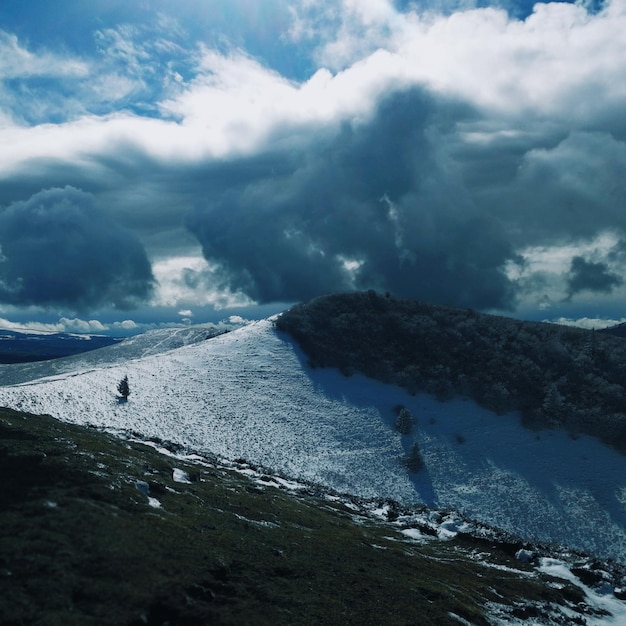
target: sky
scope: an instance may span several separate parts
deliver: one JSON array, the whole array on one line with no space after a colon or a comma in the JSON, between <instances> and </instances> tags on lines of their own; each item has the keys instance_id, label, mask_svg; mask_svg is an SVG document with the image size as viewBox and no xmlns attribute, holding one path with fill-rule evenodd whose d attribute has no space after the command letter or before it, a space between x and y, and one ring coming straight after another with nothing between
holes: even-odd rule
<instances>
[{"instance_id":1,"label":"sky","mask_svg":"<svg viewBox=\"0 0 626 626\"><path fill-rule=\"evenodd\" d=\"M260 318L324 293L369 288L399 296L528 319L559 321L597 327L625 320L626 280L626 1L540 3L512 0L426 0L418 2L383 0L76 0L4 0L0 5L0 326L125 334L161 325Z\"/></svg>"}]
</instances>

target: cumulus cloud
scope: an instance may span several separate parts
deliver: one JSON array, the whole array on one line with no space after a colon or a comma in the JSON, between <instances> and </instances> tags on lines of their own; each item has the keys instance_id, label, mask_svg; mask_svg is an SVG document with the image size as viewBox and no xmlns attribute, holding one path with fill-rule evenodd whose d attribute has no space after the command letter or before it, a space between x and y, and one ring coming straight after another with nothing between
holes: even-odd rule
<instances>
[{"instance_id":1,"label":"cumulus cloud","mask_svg":"<svg viewBox=\"0 0 626 626\"><path fill-rule=\"evenodd\" d=\"M78 318L70 318L62 317L55 323L46 323L33 321L25 322L14 322L0 317L0 328L18 331L28 333L63 333L61 332L88 334L97 334L105 332L109 330L109 326L103 324L98 320L85 320Z\"/></svg>"},{"instance_id":2,"label":"cumulus cloud","mask_svg":"<svg viewBox=\"0 0 626 626\"><path fill-rule=\"evenodd\" d=\"M138 324L132 320L124 320L121 322L114 322L112 326L114 328L126 331L131 331L135 330L139 328Z\"/></svg>"},{"instance_id":3,"label":"cumulus cloud","mask_svg":"<svg viewBox=\"0 0 626 626\"><path fill-rule=\"evenodd\" d=\"M111 220L95 207L92 196L75 188L68 187L41 191L25 201L14 202L0 211L0 242L3 260L0 264L0 302L17 305L59 306L78 311L103 306L130 308L147 299L152 291L154 279L145 252L135 236Z\"/></svg>"},{"instance_id":4,"label":"cumulus cloud","mask_svg":"<svg viewBox=\"0 0 626 626\"><path fill-rule=\"evenodd\" d=\"M469 114L462 107L435 101L422 90L416 89L389 95L368 123L345 125L337 135L310 145L299 155L268 154L217 169L214 180L231 180L246 175L245 183L216 192L189 218L189 227L201 242L207 259L221 268L221 278L232 290L241 290L261 302L305 299L320 293L353 287L390 289L394 293L470 305L510 306L511 289L502 267L512 252L496 224L483 218L439 150L437 134L459 115Z\"/></svg>"},{"instance_id":5,"label":"cumulus cloud","mask_svg":"<svg viewBox=\"0 0 626 626\"><path fill-rule=\"evenodd\" d=\"M103 333L110 329L109 327L98 320L83 320L79 318L71 318L61 317L59 320L59 325L67 332L94 334Z\"/></svg>"},{"instance_id":6,"label":"cumulus cloud","mask_svg":"<svg viewBox=\"0 0 626 626\"><path fill-rule=\"evenodd\" d=\"M232 315L228 317L227 322L234 325L244 325L249 323L249 320L246 319L241 316L237 315Z\"/></svg>"},{"instance_id":7,"label":"cumulus cloud","mask_svg":"<svg viewBox=\"0 0 626 626\"><path fill-rule=\"evenodd\" d=\"M153 270L157 283L152 301L153 305L171 307L192 303L197 306L204 306L209 305L217 309L221 309L252 304L251 299L240 292L233 292L224 286L220 286L214 278L216 268L208 263L199 252L194 255L177 256L156 260L153 264ZM192 312L188 309L183 309L179 314L185 311L185 316L190 316Z\"/></svg>"},{"instance_id":8,"label":"cumulus cloud","mask_svg":"<svg viewBox=\"0 0 626 626\"><path fill-rule=\"evenodd\" d=\"M611 0L598 12L590 12L583 3L535 3L531 14L521 20L496 7L472 8L470 2L464 9L449 14L431 10L401 12L393 8L392 3L384 0L361 3L343 0L341 17L331 39L320 43L317 53L320 64L339 70L352 69L375 50L383 49L389 51L386 75L394 74L426 85L440 93L463 98L506 118L563 115L578 122L592 119L601 111L616 113L615 106L623 100L626 88L620 79L626 63L624 51L617 45L626 19L626 7L623 0ZM311 22L315 23L320 17L316 12Z\"/></svg>"}]
</instances>

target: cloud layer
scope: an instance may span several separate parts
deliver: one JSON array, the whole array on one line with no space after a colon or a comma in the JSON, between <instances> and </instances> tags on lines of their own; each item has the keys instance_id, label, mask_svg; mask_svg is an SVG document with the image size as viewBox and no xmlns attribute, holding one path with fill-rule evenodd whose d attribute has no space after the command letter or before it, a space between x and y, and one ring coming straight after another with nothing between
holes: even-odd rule
<instances>
[{"instance_id":1,"label":"cloud layer","mask_svg":"<svg viewBox=\"0 0 626 626\"><path fill-rule=\"evenodd\" d=\"M626 223L626 48L620 43L626 28L626 0L610 0L592 11L581 4L557 3L459 10L453 4L430 7L384 0L267 3L251 25L242 23L239 39L227 15L208 2L201 33L188 8L175 15L164 0L155 19L139 24L136 14L93 30L91 53L31 48L9 31L1 34L0 47L13 62L0 64L0 224L2 301L82 309L153 302L191 311L195 303L295 301L338 289L375 288L405 296L485 309L551 306L624 295ZM46 207L49 237L34 241L36 206ZM73 282L59 278L71 264L80 268ZM164 278L154 295L151 263ZM28 259L13 242L16 235L31 248ZM36 83L44 74L50 82L49 99ZM20 108L34 89L42 103ZM225 36L221 39L209 23L220 24ZM72 249L72 236L84 243Z\"/></svg>"}]
</instances>

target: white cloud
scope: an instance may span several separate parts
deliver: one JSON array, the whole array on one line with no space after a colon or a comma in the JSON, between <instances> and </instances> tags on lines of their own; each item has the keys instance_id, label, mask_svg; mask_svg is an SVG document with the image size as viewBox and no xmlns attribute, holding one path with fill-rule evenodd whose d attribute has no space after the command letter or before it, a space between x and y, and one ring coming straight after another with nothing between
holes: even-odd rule
<instances>
[{"instance_id":1,"label":"white cloud","mask_svg":"<svg viewBox=\"0 0 626 626\"><path fill-rule=\"evenodd\" d=\"M76 318L71 319L63 317L59 319L59 324L62 325L66 332L87 333L99 333L107 331L110 328L97 320L91 320L87 321Z\"/></svg>"},{"instance_id":2,"label":"white cloud","mask_svg":"<svg viewBox=\"0 0 626 626\"><path fill-rule=\"evenodd\" d=\"M121 322L116 322L112 324L113 328L120 329L127 331L135 330L139 328L138 324L131 320L125 320Z\"/></svg>"},{"instance_id":3,"label":"white cloud","mask_svg":"<svg viewBox=\"0 0 626 626\"><path fill-rule=\"evenodd\" d=\"M16 36L0 29L0 79L11 79L36 76L53 77L84 77L88 75L89 67L87 63L70 57L65 57L45 51L41 52L33 52L22 46Z\"/></svg>"},{"instance_id":4,"label":"white cloud","mask_svg":"<svg viewBox=\"0 0 626 626\"><path fill-rule=\"evenodd\" d=\"M248 152L266 138L268 129L276 118L276 111L285 108L280 103L291 100L296 86L276 73L266 69L254 60L241 53L226 56L205 48L199 67L199 73L184 92L174 99L163 103L161 107L162 111L180 120L183 129L193 128L200 135L200 139L213 155Z\"/></svg>"},{"instance_id":5,"label":"white cloud","mask_svg":"<svg viewBox=\"0 0 626 626\"><path fill-rule=\"evenodd\" d=\"M64 328L61 324L34 322L13 322L4 318L0 318L0 328L7 330L11 330L19 332L48 333L64 332Z\"/></svg>"},{"instance_id":6,"label":"white cloud","mask_svg":"<svg viewBox=\"0 0 626 626\"><path fill-rule=\"evenodd\" d=\"M626 84L622 79L626 72L626 47L621 43L626 27L626 1L611 0L599 14L589 14L582 4L555 3L535 5L533 14L523 21L511 18L503 10L488 8L461 11L448 15L411 12L404 14L394 11L387 2L354 3L346 0L343 24L333 41L323 44L318 53L319 62L327 66L350 71L366 56L382 48L389 52L383 72L386 77L403 76L409 81L426 84L439 93L458 96L506 117L529 114L562 116L584 122L600 111L612 110L626 99Z\"/></svg>"},{"instance_id":7,"label":"white cloud","mask_svg":"<svg viewBox=\"0 0 626 626\"><path fill-rule=\"evenodd\" d=\"M124 24L116 27L99 30L94 35L100 57L95 64L97 70L89 85L94 94L94 108L99 100L109 102L128 100L149 109L155 107L155 101L178 91L181 77L173 67L178 63L191 63L197 57L197 51L193 45L189 51L167 37L172 34L175 38L185 37L174 21L160 15L156 25L137 25Z\"/></svg>"},{"instance_id":8,"label":"white cloud","mask_svg":"<svg viewBox=\"0 0 626 626\"><path fill-rule=\"evenodd\" d=\"M97 320L84 320L77 318L71 318L61 317L57 323L45 323L33 321L27 322L14 322L0 317L0 328L28 333L64 333L97 334L105 332L109 330L109 326L103 324Z\"/></svg>"},{"instance_id":9,"label":"white cloud","mask_svg":"<svg viewBox=\"0 0 626 626\"><path fill-rule=\"evenodd\" d=\"M153 272L158 283L153 304L159 306L174 307L191 303L195 306L204 306L209 305L218 309L243 306L254 304L251 300L242 294L234 293L218 287L219 281L213 279L213 273L216 268L210 266L202 256L175 256L165 259L158 260L153 263ZM190 317L193 313L189 310L181 310L178 314Z\"/></svg>"},{"instance_id":10,"label":"white cloud","mask_svg":"<svg viewBox=\"0 0 626 626\"><path fill-rule=\"evenodd\" d=\"M172 79L180 93L160 103L161 114L175 118L178 123L120 113L101 117L89 116L71 123L1 130L0 171L16 171L33 159L55 159L90 168L97 155L119 154L122 146L132 147L136 153L171 162L175 160L188 162L248 153L276 140L276 130L288 124L290 141L314 125L367 116L384 93L409 84L426 84L439 93L460 97L509 119L553 116L556 122L568 120L581 125L626 106L626 46L621 45L621 36L626 30L626 0L613 0L600 14L589 15L582 6L564 3L536 5L534 13L524 22L511 19L502 10L478 9L445 16L423 16L397 13L387 1L378 0L367 3L344 2L345 23L354 18L367 32L376 49L353 51L344 70L334 74L322 68L301 85L288 80L240 52L225 55L203 47L194 78L184 86ZM132 43L130 33L107 31L101 36L113 37L113 56L124 61L130 74L110 72L93 77L94 92L108 101L131 93L148 51ZM22 64L43 72L52 64L53 56ZM337 47L352 45L340 38L326 48L329 57L337 58ZM73 62L57 72L86 72L85 64Z\"/></svg>"},{"instance_id":11,"label":"white cloud","mask_svg":"<svg viewBox=\"0 0 626 626\"><path fill-rule=\"evenodd\" d=\"M621 324L626 323L626 318L616 319L594 318L585 317L576 319L572 318L560 317L555 319L547 319L542 321L557 324L582 328L590 330L596 329L597 330L607 328Z\"/></svg>"},{"instance_id":12,"label":"white cloud","mask_svg":"<svg viewBox=\"0 0 626 626\"><path fill-rule=\"evenodd\" d=\"M159 107L166 118L174 117L179 122L143 117L123 112L101 116L85 115L79 119L60 124L44 124L33 127L13 127L0 129L0 177L30 169L31 176L51 161L70 164L83 170L85 176L98 178L110 172L99 170L101 161L117 163L124 158L142 165L148 157L164 163L191 164L207 159L230 158L265 149L275 142L280 128L287 127L288 132L283 134L283 143L310 139L314 127L366 116L374 109L378 98L397 77L388 75L388 54L383 51L373 55L346 72L334 76L322 69L301 86L289 81L244 55L224 56L212 51L206 51L201 68L202 73L174 99L163 102ZM109 75L98 79L93 88L105 98L113 98L117 80L124 94L134 86L122 77Z\"/></svg>"},{"instance_id":13,"label":"white cloud","mask_svg":"<svg viewBox=\"0 0 626 626\"><path fill-rule=\"evenodd\" d=\"M237 315L232 315L228 317L228 323L238 325L244 325L250 322L247 320L241 316Z\"/></svg>"},{"instance_id":14,"label":"white cloud","mask_svg":"<svg viewBox=\"0 0 626 626\"><path fill-rule=\"evenodd\" d=\"M104 102L109 103L123 100L127 98L132 94L145 89L145 83L133 79L118 73L114 72L112 73L106 73L97 77L91 82L90 87L93 95L100 103Z\"/></svg>"},{"instance_id":15,"label":"white cloud","mask_svg":"<svg viewBox=\"0 0 626 626\"><path fill-rule=\"evenodd\" d=\"M96 31L95 36L100 53L104 56L121 63L126 69L130 73L141 75L143 71L143 64L150 59L150 53L142 46L136 44L135 39L138 34L138 30L133 26L127 24L114 28L109 28Z\"/></svg>"},{"instance_id":16,"label":"white cloud","mask_svg":"<svg viewBox=\"0 0 626 626\"><path fill-rule=\"evenodd\" d=\"M68 91L75 92L83 81L89 77L90 65L83 60L66 54L58 54L45 50L32 50L22 45L15 35L0 29L0 129L9 128L16 124L26 124L28 119L40 119L51 113L72 114L85 111L75 96L68 96ZM48 85L62 85L61 94L57 88L33 87L32 81L45 78ZM6 81L13 81L13 85Z\"/></svg>"}]
</instances>

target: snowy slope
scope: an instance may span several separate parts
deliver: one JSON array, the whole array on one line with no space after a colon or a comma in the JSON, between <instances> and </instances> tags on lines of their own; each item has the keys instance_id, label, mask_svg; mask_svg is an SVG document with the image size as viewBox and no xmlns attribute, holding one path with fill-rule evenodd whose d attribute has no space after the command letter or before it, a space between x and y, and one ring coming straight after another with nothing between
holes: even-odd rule
<instances>
[{"instance_id":1,"label":"snowy slope","mask_svg":"<svg viewBox=\"0 0 626 626\"><path fill-rule=\"evenodd\" d=\"M364 497L396 499L407 503L421 501L436 508L459 510L472 517L533 539L561 543L626 562L626 458L587 436L574 440L559 431L535 433L523 428L517 416L497 416L461 399L442 404L427 395L409 396L404 390L357 376L346 378L334 370L311 370L297 347L285 336L278 334L270 321L262 321L221 336L157 354L169 344L147 350L144 338L135 352L128 348L124 359L105 364L96 352L81 356L83 368L30 382L0 388L0 405L37 413L48 413L66 421L133 430L186 445L198 451L233 458L242 457L282 473ZM397 403L406 405L419 422L414 434L401 437L392 427ZM419 442L427 468L418 474L408 474L401 461L416 438ZM116 384L128 374L132 393L127 404L116 400Z\"/></svg>"},{"instance_id":2,"label":"snowy slope","mask_svg":"<svg viewBox=\"0 0 626 626\"><path fill-rule=\"evenodd\" d=\"M130 359L156 354L204 340L208 337L218 334L218 329L214 326L196 326L154 330L128 338L119 343L93 351L87 354L83 353L53 360L6 365L0 363L0 385L15 384L49 376L88 369L103 365L107 366L116 363L123 363Z\"/></svg>"}]
</instances>

